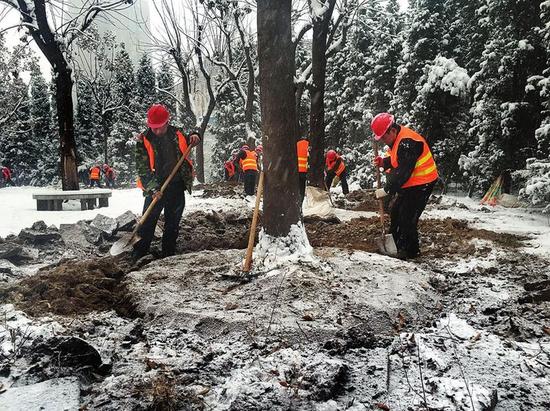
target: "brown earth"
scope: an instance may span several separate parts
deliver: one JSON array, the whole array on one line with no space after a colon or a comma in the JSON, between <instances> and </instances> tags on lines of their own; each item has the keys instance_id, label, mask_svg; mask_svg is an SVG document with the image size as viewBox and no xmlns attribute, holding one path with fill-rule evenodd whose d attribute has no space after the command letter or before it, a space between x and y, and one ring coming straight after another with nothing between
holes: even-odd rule
<instances>
[{"instance_id":1,"label":"brown earth","mask_svg":"<svg viewBox=\"0 0 550 411\"><path fill-rule=\"evenodd\" d=\"M120 315L128 317L133 316L134 312L126 287L121 281L125 272L113 258L106 257L92 260L76 261L72 260L63 261L56 265L42 269L34 276L25 278L19 282L0 289L0 299L12 302L19 308L31 315L42 315L48 312L68 316L96 311L114 310Z\"/></svg>"},{"instance_id":2,"label":"brown earth","mask_svg":"<svg viewBox=\"0 0 550 411\"><path fill-rule=\"evenodd\" d=\"M68 316L96 311L116 310L119 314L128 317L136 316L125 286L121 281L125 274L131 270L131 263L127 257L117 258L105 257L81 261L69 260L43 269L35 275L0 289L0 299L12 302L31 315L39 315L49 312ZM490 253L492 244L510 250L521 247L523 238L515 235L471 228L466 221L448 218L443 220L433 219L421 220L420 225L422 257L451 259L466 257L470 255L485 256ZM219 249L245 249L247 242L250 219L238 214L197 212L187 215L183 222L177 250L178 255L196 251ZM347 222L341 222L337 219L325 219L308 217L305 224L310 244L314 247L337 247L350 250L360 250L368 252L378 252L375 240L381 236L379 217L353 219ZM474 245L471 240L488 240L488 245Z\"/></svg>"}]
</instances>

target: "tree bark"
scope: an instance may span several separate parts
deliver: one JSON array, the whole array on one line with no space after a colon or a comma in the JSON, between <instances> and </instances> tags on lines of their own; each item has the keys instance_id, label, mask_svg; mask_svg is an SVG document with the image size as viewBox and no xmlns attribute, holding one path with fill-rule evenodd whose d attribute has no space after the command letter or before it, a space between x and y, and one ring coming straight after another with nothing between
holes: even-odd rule
<instances>
[{"instance_id":1,"label":"tree bark","mask_svg":"<svg viewBox=\"0 0 550 411\"><path fill-rule=\"evenodd\" d=\"M56 100L58 123L58 127L60 138L61 167L62 185L63 190L79 190L77 170L76 151L76 145L74 135L74 118L72 94L73 82L71 76L71 69L66 67L58 72L54 67L54 72L56 88Z\"/></svg>"},{"instance_id":2,"label":"tree bark","mask_svg":"<svg viewBox=\"0 0 550 411\"><path fill-rule=\"evenodd\" d=\"M329 31L329 27L336 0L327 0L329 4L328 10L321 16L313 19L312 60L312 77L313 83L311 87L310 131L310 144L311 144L309 181L311 185L318 187L323 187L324 175L325 129L325 121L324 100L326 76L326 63L327 39Z\"/></svg>"},{"instance_id":3,"label":"tree bark","mask_svg":"<svg viewBox=\"0 0 550 411\"><path fill-rule=\"evenodd\" d=\"M263 224L266 234L276 237L285 237L289 234L291 226L300 220L300 201L298 177L296 147L297 134L296 125L296 111L293 80L295 68L293 48L291 38L291 0L257 0L258 49L260 96L264 153L263 168L265 172L265 180L263 215Z\"/></svg>"}]
</instances>

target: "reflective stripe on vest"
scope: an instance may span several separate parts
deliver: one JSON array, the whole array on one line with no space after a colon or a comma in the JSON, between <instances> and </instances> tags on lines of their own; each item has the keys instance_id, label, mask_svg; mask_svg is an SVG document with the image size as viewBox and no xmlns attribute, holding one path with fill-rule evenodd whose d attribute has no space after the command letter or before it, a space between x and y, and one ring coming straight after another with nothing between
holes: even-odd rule
<instances>
[{"instance_id":1,"label":"reflective stripe on vest","mask_svg":"<svg viewBox=\"0 0 550 411\"><path fill-rule=\"evenodd\" d=\"M148 155L149 161L150 170L155 173L155 157L154 150L152 145L145 135L142 135L143 139L143 143ZM187 149L187 142L184 135L178 130L176 130L176 134L178 139L178 145L180 150L183 155ZM144 189L143 185L139 176L137 182L137 187ZM193 171L193 165L192 161L188 158L185 159L189 164Z\"/></svg>"},{"instance_id":2,"label":"reflective stripe on vest","mask_svg":"<svg viewBox=\"0 0 550 411\"><path fill-rule=\"evenodd\" d=\"M306 173L308 171L309 141L304 139L297 141L297 153L298 167L298 171L302 173Z\"/></svg>"},{"instance_id":3,"label":"reflective stripe on vest","mask_svg":"<svg viewBox=\"0 0 550 411\"><path fill-rule=\"evenodd\" d=\"M344 161L340 159L341 161L339 166L335 173L338 177L345 171L345 166Z\"/></svg>"},{"instance_id":4,"label":"reflective stripe on vest","mask_svg":"<svg viewBox=\"0 0 550 411\"><path fill-rule=\"evenodd\" d=\"M97 167L95 167L90 170L90 179L93 180L99 180L100 178L100 169Z\"/></svg>"},{"instance_id":5,"label":"reflective stripe on vest","mask_svg":"<svg viewBox=\"0 0 550 411\"><path fill-rule=\"evenodd\" d=\"M240 161L240 165L242 170L245 171L249 170L253 170L257 171L257 154L253 151L249 150L245 150L246 156L245 160L241 159Z\"/></svg>"},{"instance_id":6,"label":"reflective stripe on vest","mask_svg":"<svg viewBox=\"0 0 550 411\"><path fill-rule=\"evenodd\" d=\"M404 188L426 184L435 181L438 177L437 168L431 152L427 143L422 136L408 128L402 126L401 130L396 139L391 150L391 162L392 168L398 168L398 158L397 154L399 145L402 139L409 138L423 144L423 151L416 163L410 178L401 186Z\"/></svg>"}]
</instances>

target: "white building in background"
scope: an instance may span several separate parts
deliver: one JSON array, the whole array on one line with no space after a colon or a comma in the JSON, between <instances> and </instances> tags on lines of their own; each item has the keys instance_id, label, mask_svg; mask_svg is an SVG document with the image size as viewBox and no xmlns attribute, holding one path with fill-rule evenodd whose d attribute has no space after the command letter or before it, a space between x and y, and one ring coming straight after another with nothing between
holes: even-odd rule
<instances>
[{"instance_id":1,"label":"white building in background","mask_svg":"<svg viewBox=\"0 0 550 411\"><path fill-rule=\"evenodd\" d=\"M94 23L101 34L110 31L115 35L117 43L123 42L123 43L135 66L146 49L146 45L150 42L147 36L147 30L149 26L150 19L149 4L148 0L136 0L132 6L123 11L111 14L106 13L100 14L95 18ZM85 0L71 0L73 10L82 7L86 2Z\"/></svg>"}]
</instances>

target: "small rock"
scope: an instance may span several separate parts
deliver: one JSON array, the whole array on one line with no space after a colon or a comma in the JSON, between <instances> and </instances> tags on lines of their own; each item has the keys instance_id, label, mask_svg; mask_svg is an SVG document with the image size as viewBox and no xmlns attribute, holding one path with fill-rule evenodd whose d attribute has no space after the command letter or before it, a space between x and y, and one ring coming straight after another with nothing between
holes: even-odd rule
<instances>
[{"instance_id":1,"label":"small rock","mask_svg":"<svg viewBox=\"0 0 550 411\"><path fill-rule=\"evenodd\" d=\"M7 242L5 243L0 244L0 258L3 259L10 259L19 256L23 251L23 247L17 244Z\"/></svg>"},{"instance_id":2,"label":"small rock","mask_svg":"<svg viewBox=\"0 0 550 411\"><path fill-rule=\"evenodd\" d=\"M101 214L97 214L96 216L90 224L90 226L95 228L106 234L109 237L113 235L116 231L118 227L118 223L115 219L105 216Z\"/></svg>"},{"instance_id":3,"label":"small rock","mask_svg":"<svg viewBox=\"0 0 550 411\"><path fill-rule=\"evenodd\" d=\"M135 214L130 211L126 211L126 212L116 218L116 221L118 225L118 231L132 231L135 226L137 218Z\"/></svg>"},{"instance_id":4,"label":"small rock","mask_svg":"<svg viewBox=\"0 0 550 411\"><path fill-rule=\"evenodd\" d=\"M53 241L61 239L60 234L56 231L49 231L46 225L42 222L33 223L33 227L37 226L40 230L36 230L33 228L28 228L21 230L18 236L21 240L31 244L42 244ZM41 224L38 223L43 223L43 227Z\"/></svg>"}]
</instances>

